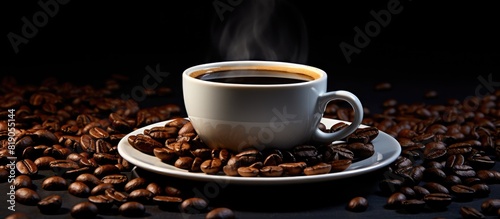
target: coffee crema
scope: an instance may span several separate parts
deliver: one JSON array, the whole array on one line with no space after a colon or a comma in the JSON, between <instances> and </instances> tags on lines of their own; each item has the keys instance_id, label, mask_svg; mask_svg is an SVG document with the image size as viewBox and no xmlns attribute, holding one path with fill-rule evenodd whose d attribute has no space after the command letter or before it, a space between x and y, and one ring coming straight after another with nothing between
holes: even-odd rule
<instances>
[{"instance_id":1,"label":"coffee crema","mask_svg":"<svg viewBox=\"0 0 500 219\"><path fill-rule=\"evenodd\" d=\"M195 76L195 78L207 81L223 83L244 84L252 85L288 84L304 82L310 81L316 79L309 75L300 73L284 71L275 70L259 69L232 69L230 70L210 71L206 71L205 73Z\"/></svg>"}]
</instances>

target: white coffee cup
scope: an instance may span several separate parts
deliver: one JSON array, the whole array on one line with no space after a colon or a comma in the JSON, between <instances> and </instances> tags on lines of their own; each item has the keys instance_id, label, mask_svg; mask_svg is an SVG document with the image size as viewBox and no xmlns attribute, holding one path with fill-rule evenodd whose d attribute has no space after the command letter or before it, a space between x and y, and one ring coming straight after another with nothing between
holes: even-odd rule
<instances>
[{"instance_id":1,"label":"white coffee cup","mask_svg":"<svg viewBox=\"0 0 500 219\"><path fill-rule=\"evenodd\" d=\"M243 60L245 61L226 61L202 64L191 67L185 70L182 76L183 96L186 112L195 130L203 142L212 148L224 148L233 151L240 151L251 147L261 150L268 148L287 150L302 144L307 144L315 142L326 143L342 139L354 132L359 126L363 118L363 110L361 102L353 93L343 90L327 91L327 73L318 68L302 64L274 61ZM349 125L341 130L329 133L322 132L318 126L328 103L334 100L342 100L350 104L354 111L353 121L346 121ZM260 84L260 82L250 82L253 77L266 77L264 81L268 83L275 77L285 79L277 79L279 84ZM306 80L292 83L284 83L291 78L306 78ZM226 80L231 82L215 82L208 79Z\"/></svg>"}]
</instances>

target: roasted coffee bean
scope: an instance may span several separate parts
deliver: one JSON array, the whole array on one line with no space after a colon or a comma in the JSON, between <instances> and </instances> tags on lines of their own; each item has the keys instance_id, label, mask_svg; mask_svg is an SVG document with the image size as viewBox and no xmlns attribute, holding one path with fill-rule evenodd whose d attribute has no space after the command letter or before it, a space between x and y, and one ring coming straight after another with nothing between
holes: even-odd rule
<instances>
[{"instance_id":1,"label":"roasted coffee bean","mask_svg":"<svg viewBox=\"0 0 500 219\"><path fill-rule=\"evenodd\" d=\"M366 211L369 205L368 201L366 198L357 196L351 199L348 203L346 207L347 210L355 212L361 212Z\"/></svg>"},{"instance_id":2,"label":"roasted coffee bean","mask_svg":"<svg viewBox=\"0 0 500 219\"><path fill-rule=\"evenodd\" d=\"M406 157L402 156L398 156L395 161L391 164L391 167L394 169L398 169L402 168L409 167L413 166L413 161Z\"/></svg>"},{"instance_id":3,"label":"roasted coffee bean","mask_svg":"<svg viewBox=\"0 0 500 219\"><path fill-rule=\"evenodd\" d=\"M424 208L426 204L427 203L423 200L419 199L406 199L408 200L403 200L401 204L402 209L412 213L417 212L421 212Z\"/></svg>"},{"instance_id":4,"label":"roasted coffee bean","mask_svg":"<svg viewBox=\"0 0 500 219\"><path fill-rule=\"evenodd\" d=\"M27 213L19 212L16 212L12 213L6 216L4 219L31 219L31 218Z\"/></svg>"},{"instance_id":5,"label":"roasted coffee bean","mask_svg":"<svg viewBox=\"0 0 500 219\"><path fill-rule=\"evenodd\" d=\"M65 171L62 175L64 177L68 179L75 180L79 175L84 174L91 173L92 171L93 170L89 167L81 167L79 168L73 169Z\"/></svg>"},{"instance_id":6,"label":"roasted coffee bean","mask_svg":"<svg viewBox=\"0 0 500 219\"><path fill-rule=\"evenodd\" d=\"M347 159L351 160L354 159L354 153L350 150L346 148L347 144L345 143L333 143L335 144L331 144L324 146L320 146L319 151L322 155L323 159L325 162L337 160L342 159Z\"/></svg>"},{"instance_id":7,"label":"roasted coffee bean","mask_svg":"<svg viewBox=\"0 0 500 219\"><path fill-rule=\"evenodd\" d=\"M199 157L195 157L193 160L193 162L191 168L188 170L191 172L204 172L201 169L201 165L202 165L204 161L203 159ZM211 160L211 158L207 159L210 160Z\"/></svg>"},{"instance_id":8,"label":"roasted coffee bean","mask_svg":"<svg viewBox=\"0 0 500 219\"><path fill-rule=\"evenodd\" d=\"M182 157L177 157L179 158L175 161L174 166L181 169L190 170L192 166L194 159L193 157L187 156L180 156Z\"/></svg>"},{"instance_id":9,"label":"roasted coffee bean","mask_svg":"<svg viewBox=\"0 0 500 219\"><path fill-rule=\"evenodd\" d=\"M187 156L191 155L191 146L188 142L184 141L178 141L170 143L166 146L166 147L172 150L179 156Z\"/></svg>"},{"instance_id":10,"label":"roasted coffee bean","mask_svg":"<svg viewBox=\"0 0 500 219\"><path fill-rule=\"evenodd\" d=\"M441 171L444 167L444 166L441 162L433 161L426 161L424 164L426 168L434 168L441 169Z\"/></svg>"},{"instance_id":11,"label":"roasted coffee bean","mask_svg":"<svg viewBox=\"0 0 500 219\"><path fill-rule=\"evenodd\" d=\"M221 163L226 164L229 159L233 154L228 150L224 148L219 151L219 157L215 157L213 158L218 158L223 162Z\"/></svg>"},{"instance_id":12,"label":"roasted coffee bean","mask_svg":"<svg viewBox=\"0 0 500 219\"><path fill-rule=\"evenodd\" d=\"M455 175L447 175L442 182L443 185L448 188L454 185L462 184L462 182L461 178Z\"/></svg>"},{"instance_id":13,"label":"roasted coffee bean","mask_svg":"<svg viewBox=\"0 0 500 219\"><path fill-rule=\"evenodd\" d=\"M453 198L450 194L440 193L431 193L426 195L425 195L423 199L425 201L426 205L433 209L441 209L445 208L451 204L453 200Z\"/></svg>"},{"instance_id":14,"label":"roasted coffee bean","mask_svg":"<svg viewBox=\"0 0 500 219\"><path fill-rule=\"evenodd\" d=\"M459 212L462 217L462 218L467 219L480 219L485 218L485 215L480 212L480 211L473 207L467 206L462 206L461 208L460 206Z\"/></svg>"},{"instance_id":15,"label":"roasted coffee bean","mask_svg":"<svg viewBox=\"0 0 500 219\"><path fill-rule=\"evenodd\" d=\"M146 209L144 205L142 203L134 201L128 201L119 206L118 213L119 211L120 215L128 217L140 217L144 215L146 211Z\"/></svg>"},{"instance_id":16,"label":"roasted coffee bean","mask_svg":"<svg viewBox=\"0 0 500 219\"><path fill-rule=\"evenodd\" d=\"M447 177L446 172L441 169L434 167L430 167L432 168L426 168L423 173L424 175L424 179L425 181L429 181L444 182L446 177Z\"/></svg>"},{"instance_id":17,"label":"roasted coffee bean","mask_svg":"<svg viewBox=\"0 0 500 219\"><path fill-rule=\"evenodd\" d=\"M416 166L413 166L409 167L405 167L394 170L393 172L397 175L403 180L403 184L409 186L416 185L420 183L420 182L423 178L424 177L423 168L419 168Z\"/></svg>"},{"instance_id":18,"label":"roasted coffee bean","mask_svg":"<svg viewBox=\"0 0 500 219\"><path fill-rule=\"evenodd\" d=\"M369 142L368 143L354 142L352 143L347 144L346 148L354 153L354 159L364 159L369 157L373 155L375 151L374 148L373 144Z\"/></svg>"},{"instance_id":19,"label":"roasted coffee bean","mask_svg":"<svg viewBox=\"0 0 500 219\"><path fill-rule=\"evenodd\" d=\"M223 163L221 159L217 158L211 158L213 159L206 160L201 163L200 167L201 171L202 171L207 174L215 174L219 173L222 169Z\"/></svg>"},{"instance_id":20,"label":"roasted coffee bean","mask_svg":"<svg viewBox=\"0 0 500 219\"><path fill-rule=\"evenodd\" d=\"M115 188L110 188L106 189L105 192L104 192L106 196L114 200L114 202L116 205L120 205L124 203L128 200L128 194L124 192L116 190Z\"/></svg>"},{"instance_id":21,"label":"roasted coffee bean","mask_svg":"<svg viewBox=\"0 0 500 219\"><path fill-rule=\"evenodd\" d=\"M52 190L50 191L59 190L66 190L68 187L68 183L65 178L64 178L60 176L51 176L44 179L41 184L41 187L46 190Z\"/></svg>"},{"instance_id":22,"label":"roasted coffee bean","mask_svg":"<svg viewBox=\"0 0 500 219\"><path fill-rule=\"evenodd\" d=\"M164 187L164 194L168 196L176 196L180 197L182 194L182 193L181 189L173 186L168 186L168 185Z\"/></svg>"},{"instance_id":23,"label":"roasted coffee bean","mask_svg":"<svg viewBox=\"0 0 500 219\"><path fill-rule=\"evenodd\" d=\"M130 192L134 190L142 188L146 188L147 184L147 180L145 178L141 177L137 177L130 180L125 184L123 189L124 189L125 192Z\"/></svg>"},{"instance_id":24,"label":"roasted coffee bean","mask_svg":"<svg viewBox=\"0 0 500 219\"><path fill-rule=\"evenodd\" d=\"M106 164L110 164L114 165L118 163L119 156L118 154L104 153L95 153L93 154L93 158L98 164L102 165Z\"/></svg>"},{"instance_id":25,"label":"roasted coffee bean","mask_svg":"<svg viewBox=\"0 0 500 219\"><path fill-rule=\"evenodd\" d=\"M261 151L254 149L247 149L245 150L240 152L235 155L236 158L237 156L237 161L239 162L241 166L248 166L255 162L262 160L262 156L263 156ZM292 155L293 157L295 156L293 155Z\"/></svg>"},{"instance_id":26,"label":"roasted coffee bean","mask_svg":"<svg viewBox=\"0 0 500 219\"><path fill-rule=\"evenodd\" d=\"M114 185L110 183L101 183L92 188L90 194L94 196L101 194L104 194L105 190L109 188L114 188Z\"/></svg>"},{"instance_id":27,"label":"roasted coffee bean","mask_svg":"<svg viewBox=\"0 0 500 219\"><path fill-rule=\"evenodd\" d=\"M21 160L16 162L16 169L19 174L32 175L36 175L38 172L38 168L36 164L30 159L23 159Z\"/></svg>"},{"instance_id":28,"label":"roasted coffee bean","mask_svg":"<svg viewBox=\"0 0 500 219\"><path fill-rule=\"evenodd\" d=\"M460 154L462 155L470 153L472 150L472 145L466 142L460 142L449 145L447 148L447 152L449 155L453 155Z\"/></svg>"},{"instance_id":29,"label":"roasted coffee bean","mask_svg":"<svg viewBox=\"0 0 500 219\"><path fill-rule=\"evenodd\" d=\"M37 206L41 213L46 214L52 214L57 213L57 211L61 208L62 204L62 198L60 195L56 194L52 194L40 200L37 204Z\"/></svg>"},{"instance_id":30,"label":"roasted coffee bean","mask_svg":"<svg viewBox=\"0 0 500 219\"><path fill-rule=\"evenodd\" d=\"M266 166L276 166L283 162L283 160L282 156L276 153L271 153L273 154L269 154L264 160L263 165Z\"/></svg>"},{"instance_id":31,"label":"roasted coffee bean","mask_svg":"<svg viewBox=\"0 0 500 219\"><path fill-rule=\"evenodd\" d=\"M350 159L340 159L338 160L334 160L329 162L330 166L331 164L331 168L330 172L341 172L345 170L350 167L351 163L352 165L352 160Z\"/></svg>"},{"instance_id":32,"label":"roasted coffee bean","mask_svg":"<svg viewBox=\"0 0 500 219\"><path fill-rule=\"evenodd\" d=\"M153 197L153 199L154 203L162 210L174 211L179 211L179 207L183 200L181 197L171 196L157 195Z\"/></svg>"},{"instance_id":33,"label":"roasted coffee bean","mask_svg":"<svg viewBox=\"0 0 500 219\"><path fill-rule=\"evenodd\" d=\"M177 157L177 153L173 150L169 148L165 147L157 147L159 148L154 148L153 151L154 156L166 163L168 163Z\"/></svg>"},{"instance_id":34,"label":"roasted coffee bean","mask_svg":"<svg viewBox=\"0 0 500 219\"><path fill-rule=\"evenodd\" d=\"M128 201L136 201L144 204L149 203L151 202L154 195L152 192L144 188L140 188L138 189L132 190L128 195Z\"/></svg>"},{"instance_id":35,"label":"roasted coffee bean","mask_svg":"<svg viewBox=\"0 0 500 219\"><path fill-rule=\"evenodd\" d=\"M246 166L242 167L239 167L237 170L237 171L240 176L247 177L254 177L259 175L259 169L254 167Z\"/></svg>"},{"instance_id":36,"label":"roasted coffee bean","mask_svg":"<svg viewBox=\"0 0 500 219\"><path fill-rule=\"evenodd\" d=\"M478 183L470 186L475 192L475 197L481 198L483 197L487 197L491 192L490 188L487 184L483 183Z\"/></svg>"},{"instance_id":37,"label":"roasted coffee bean","mask_svg":"<svg viewBox=\"0 0 500 219\"><path fill-rule=\"evenodd\" d=\"M78 161L84 157L80 154L75 152L72 153L70 153L66 158L67 160L71 160L76 162L76 163L80 162Z\"/></svg>"},{"instance_id":38,"label":"roasted coffee bean","mask_svg":"<svg viewBox=\"0 0 500 219\"><path fill-rule=\"evenodd\" d=\"M153 182L149 183L146 187L146 189L152 192L155 196L158 195L162 195L164 194L164 190L162 186L155 182Z\"/></svg>"},{"instance_id":39,"label":"roasted coffee bean","mask_svg":"<svg viewBox=\"0 0 500 219\"><path fill-rule=\"evenodd\" d=\"M43 170L51 168L50 167L50 162L56 160L54 157L48 156L43 156L36 158L34 161L39 170Z\"/></svg>"},{"instance_id":40,"label":"roasted coffee bean","mask_svg":"<svg viewBox=\"0 0 500 219\"><path fill-rule=\"evenodd\" d=\"M94 126L88 130L88 134L94 138L97 139L105 139L109 138L109 133L105 130L102 128L98 126Z\"/></svg>"},{"instance_id":41,"label":"roasted coffee bean","mask_svg":"<svg viewBox=\"0 0 500 219\"><path fill-rule=\"evenodd\" d=\"M332 166L332 165L328 163L321 162L311 166L305 167L303 171L305 175L314 175L325 174L331 172Z\"/></svg>"},{"instance_id":42,"label":"roasted coffee bean","mask_svg":"<svg viewBox=\"0 0 500 219\"><path fill-rule=\"evenodd\" d=\"M203 159L207 159L211 158L211 154L212 150L211 149L202 147L203 148L196 148L193 150L191 150L191 154L196 157L199 157ZM173 150L169 149L170 150L173 152Z\"/></svg>"},{"instance_id":43,"label":"roasted coffee bean","mask_svg":"<svg viewBox=\"0 0 500 219\"><path fill-rule=\"evenodd\" d=\"M96 218L97 215L99 210L96 205L88 201L84 201L76 204L70 209L70 214L73 218L78 219L87 219Z\"/></svg>"},{"instance_id":44,"label":"roasted coffee bean","mask_svg":"<svg viewBox=\"0 0 500 219\"><path fill-rule=\"evenodd\" d=\"M398 192L399 192L405 195L407 199L408 198L415 198L416 196L416 194L412 187L406 186L404 186L400 188Z\"/></svg>"},{"instance_id":45,"label":"roasted coffee bean","mask_svg":"<svg viewBox=\"0 0 500 219\"><path fill-rule=\"evenodd\" d=\"M90 194L90 187L86 184L83 182L76 181L71 183L70 183L67 190L68 190L69 194L79 197L85 198L89 196Z\"/></svg>"},{"instance_id":46,"label":"roasted coffee bean","mask_svg":"<svg viewBox=\"0 0 500 219\"><path fill-rule=\"evenodd\" d=\"M27 175L19 175L15 177L12 184L14 185L16 189L23 188L30 188L32 189L36 186L33 184L33 180Z\"/></svg>"},{"instance_id":47,"label":"roasted coffee bean","mask_svg":"<svg viewBox=\"0 0 500 219\"><path fill-rule=\"evenodd\" d=\"M481 204L481 211L486 215L496 215L497 213L500 209L500 199L496 198L491 198L484 200Z\"/></svg>"},{"instance_id":48,"label":"roasted coffee bean","mask_svg":"<svg viewBox=\"0 0 500 219\"><path fill-rule=\"evenodd\" d=\"M364 143L364 144L372 142L378 135L379 134L379 130L377 128L373 127L368 127L364 128L360 128L356 129L353 133L346 137L346 141L349 143L357 142Z\"/></svg>"},{"instance_id":49,"label":"roasted coffee bean","mask_svg":"<svg viewBox=\"0 0 500 219\"><path fill-rule=\"evenodd\" d=\"M236 216L234 212L231 209L223 207L218 207L211 210L205 215L205 219L232 219L236 218Z\"/></svg>"},{"instance_id":50,"label":"roasted coffee bean","mask_svg":"<svg viewBox=\"0 0 500 219\"><path fill-rule=\"evenodd\" d=\"M442 184L435 182L427 182L422 186L425 188L431 193L441 193L448 194L450 193L448 189L444 186Z\"/></svg>"},{"instance_id":51,"label":"roasted coffee bean","mask_svg":"<svg viewBox=\"0 0 500 219\"><path fill-rule=\"evenodd\" d=\"M126 175L122 174L110 174L112 175L107 175L101 178L101 182L104 183L108 183L113 184L115 188L120 189L122 189L124 185L128 182L128 178Z\"/></svg>"},{"instance_id":52,"label":"roasted coffee bean","mask_svg":"<svg viewBox=\"0 0 500 219\"><path fill-rule=\"evenodd\" d=\"M454 155L449 155L445 163L445 168L452 170L455 165L464 165L465 163L465 157L461 154L452 154Z\"/></svg>"},{"instance_id":53,"label":"roasted coffee bean","mask_svg":"<svg viewBox=\"0 0 500 219\"><path fill-rule=\"evenodd\" d=\"M65 133L63 134L73 135L77 135L77 134L80 130L80 129L77 125L73 124L65 124L61 126L61 132Z\"/></svg>"},{"instance_id":54,"label":"roasted coffee bean","mask_svg":"<svg viewBox=\"0 0 500 219\"><path fill-rule=\"evenodd\" d=\"M433 161L437 161L441 160L446 159L447 151L446 149L433 149L429 151L424 151L423 155L425 160Z\"/></svg>"},{"instance_id":55,"label":"roasted coffee bean","mask_svg":"<svg viewBox=\"0 0 500 219\"><path fill-rule=\"evenodd\" d=\"M186 213L192 214L196 214L200 213L205 212L208 210L208 203L205 199L197 197L191 197L193 198L188 198L182 201L181 205L180 203L180 208L181 212Z\"/></svg>"},{"instance_id":56,"label":"roasted coffee bean","mask_svg":"<svg viewBox=\"0 0 500 219\"><path fill-rule=\"evenodd\" d=\"M79 136L65 135L64 135L59 137L58 143L62 146L69 148L75 149L76 150L80 150L81 146L80 138ZM44 155L50 156L59 155L56 153L52 153L53 151L51 150L55 148L51 147L44 151ZM54 157L57 159L64 159L64 157Z\"/></svg>"},{"instance_id":57,"label":"roasted coffee bean","mask_svg":"<svg viewBox=\"0 0 500 219\"><path fill-rule=\"evenodd\" d=\"M474 169L479 170L488 170L494 167L495 165L495 161L493 160L488 156L472 156L468 161L468 162Z\"/></svg>"},{"instance_id":58,"label":"roasted coffee bean","mask_svg":"<svg viewBox=\"0 0 500 219\"><path fill-rule=\"evenodd\" d=\"M30 205L34 206L41 200L40 196L35 190L28 188L20 188L15 191L15 200L20 203L26 205Z\"/></svg>"},{"instance_id":59,"label":"roasted coffee bean","mask_svg":"<svg viewBox=\"0 0 500 219\"><path fill-rule=\"evenodd\" d=\"M236 156L232 156L228 161L227 164L222 167L223 172L227 175L230 176L239 176L237 169L242 166L241 158Z\"/></svg>"},{"instance_id":60,"label":"roasted coffee bean","mask_svg":"<svg viewBox=\"0 0 500 219\"><path fill-rule=\"evenodd\" d=\"M463 164L465 165L454 165L452 168L452 173L460 177L461 178L467 178L474 177L476 176L476 172L471 166L467 165Z\"/></svg>"},{"instance_id":61,"label":"roasted coffee bean","mask_svg":"<svg viewBox=\"0 0 500 219\"><path fill-rule=\"evenodd\" d=\"M402 201L406 200L407 198L405 194L401 192L395 192L387 198L386 204L385 206L390 209L396 209L401 207L402 203Z\"/></svg>"},{"instance_id":62,"label":"roasted coffee bean","mask_svg":"<svg viewBox=\"0 0 500 219\"><path fill-rule=\"evenodd\" d=\"M131 139L129 139L129 143L136 149L142 152L147 154L154 155L153 150L154 152L154 148L160 147L164 147L164 145L158 141L146 135L142 134L137 134L139 135L135 135L135 137Z\"/></svg>"},{"instance_id":63,"label":"roasted coffee bean","mask_svg":"<svg viewBox=\"0 0 500 219\"><path fill-rule=\"evenodd\" d=\"M143 133L159 141L165 141L166 139L173 138L177 136L178 129L175 127L163 126L165 127L157 126L149 129L145 129Z\"/></svg>"},{"instance_id":64,"label":"roasted coffee bean","mask_svg":"<svg viewBox=\"0 0 500 219\"><path fill-rule=\"evenodd\" d=\"M291 150L298 162L299 161L304 162L309 165L313 165L319 162L320 158L318 155L319 153L317 147L312 145L300 145L295 147Z\"/></svg>"},{"instance_id":65,"label":"roasted coffee bean","mask_svg":"<svg viewBox=\"0 0 500 219\"><path fill-rule=\"evenodd\" d=\"M82 167L87 167L92 170L95 171L96 168L100 166L99 165L92 156L92 158L90 158L84 157L79 160L78 165Z\"/></svg>"},{"instance_id":66,"label":"roasted coffee bean","mask_svg":"<svg viewBox=\"0 0 500 219\"><path fill-rule=\"evenodd\" d=\"M485 183L490 184L500 183L500 175L497 171L489 170L478 170L477 172L477 176L481 181Z\"/></svg>"},{"instance_id":67,"label":"roasted coffee bean","mask_svg":"<svg viewBox=\"0 0 500 219\"><path fill-rule=\"evenodd\" d=\"M76 169L80 167L75 161L69 160L63 160L57 159L59 160L54 160L50 162L49 166L54 170L52 171L59 173L63 173L69 170Z\"/></svg>"},{"instance_id":68,"label":"roasted coffee bean","mask_svg":"<svg viewBox=\"0 0 500 219\"><path fill-rule=\"evenodd\" d=\"M99 184L101 184L101 180L93 174L89 173L83 173L79 175L75 178L75 181L79 182L83 182L84 183L91 188L92 188L98 185Z\"/></svg>"},{"instance_id":69,"label":"roasted coffee bean","mask_svg":"<svg viewBox=\"0 0 500 219\"><path fill-rule=\"evenodd\" d=\"M91 195L88 197L88 201L96 205L100 213L101 212L105 212L109 211L112 207L114 203L114 200L107 196L103 194L100 194L96 195Z\"/></svg>"},{"instance_id":70,"label":"roasted coffee bean","mask_svg":"<svg viewBox=\"0 0 500 219\"><path fill-rule=\"evenodd\" d=\"M259 169L259 175L266 177L277 177L282 176L284 171L282 167L278 166L268 165L270 166L265 166Z\"/></svg>"},{"instance_id":71,"label":"roasted coffee bean","mask_svg":"<svg viewBox=\"0 0 500 219\"><path fill-rule=\"evenodd\" d=\"M9 173L9 171L3 168L0 168L0 183L8 181Z\"/></svg>"},{"instance_id":72,"label":"roasted coffee bean","mask_svg":"<svg viewBox=\"0 0 500 219\"><path fill-rule=\"evenodd\" d=\"M96 151L96 139L92 137L92 136L88 134L85 134L80 136L80 150L84 152L93 153Z\"/></svg>"},{"instance_id":73,"label":"roasted coffee bean","mask_svg":"<svg viewBox=\"0 0 500 219\"><path fill-rule=\"evenodd\" d=\"M121 173L119 169L115 165L111 164L103 164L105 165L98 166L98 167L94 169L93 174L98 178L102 179L103 177L108 175L119 174Z\"/></svg>"},{"instance_id":74,"label":"roasted coffee bean","mask_svg":"<svg viewBox=\"0 0 500 219\"><path fill-rule=\"evenodd\" d=\"M471 187L464 185L462 185L458 184L460 185L455 185L450 187L450 191L453 196L454 194L455 199L459 201L469 201L473 199L475 195L475 189L474 189Z\"/></svg>"},{"instance_id":75,"label":"roasted coffee bean","mask_svg":"<svg viewBox=\"0 0 500 219\"><path fill-rule=\"evenodd\" d=\"M422 186L420 186L416 185L418 186L413 186L412 188L415 192L415 199L424 199L422 198L426 196L424 195L427 195L431 193L429 190ZM438 191L437 193L442 193Z\"/></svg>"},{"instance_id":76,"label":"roasted coffee bean","mask_svg":"<svg viewBox=\"0 0 500 219\"><path fill-rule=\"evenodd\" d=\"M296 162L292 163L283 163L278 165L278 166L282 167L284 171L284 175L292 176L301 175L303 174L303 170L307 167L307 164L304 162Z\"/></svg>"}]
</instances>

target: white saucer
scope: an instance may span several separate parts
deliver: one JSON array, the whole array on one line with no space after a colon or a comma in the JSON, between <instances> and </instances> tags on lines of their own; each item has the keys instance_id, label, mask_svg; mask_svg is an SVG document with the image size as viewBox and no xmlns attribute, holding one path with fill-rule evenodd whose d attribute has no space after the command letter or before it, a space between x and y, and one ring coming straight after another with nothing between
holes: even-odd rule
<instances>
[{"instance_id":1,"label":"white saucer","mask_svg":"<svg viewBox=\"0 0 500 219\"><path fill-rule=\"evenodd\" d=\"M307 183L333 180L351 177L377 170L392 163L401 153L401 148L399 143L391 136L379 130L378 136L372 142L376 152L370 157L363 160L352 163L350 167L341 172L316 175L302 176L272 177L242 177L222 175L211 175L200 172L198 173L188 171L162 162L153 155L149 155L139 151L129 144L127 139L131 135L136 135L142 133L147 129L158 126L164 126L168 121L163 121L140 128L128 134L120 140L118 147L118 151L121 156L129 162L145 170L164 175L191 180L212 182L216 182L226 184L270 185L289 184ZM329 127L339 122L344 122L340 120L324 118L320 121ZM364 124L359 127L367 127Z\"/></svg>"}]
</instances>

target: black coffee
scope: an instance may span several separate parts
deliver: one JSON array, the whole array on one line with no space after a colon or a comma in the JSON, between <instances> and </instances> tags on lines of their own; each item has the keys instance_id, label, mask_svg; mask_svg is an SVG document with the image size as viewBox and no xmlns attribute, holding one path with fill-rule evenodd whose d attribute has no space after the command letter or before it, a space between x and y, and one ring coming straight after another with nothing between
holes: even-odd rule
<instances>
[{"instance_id":1,"label":"black coffee","mask_svg":"<svg viewBox=\"0 0 500 219\"><path fill-rule=\"evenodd\" d=\"M203 74L197 77L202 80L216 82L224 83L247 84L287 84L304 82L313 80L314 78L308 75L299 73L294 73L282 71L264 70L228 70L226 71L217 71Z\"/></svg>"}]
</instances>

